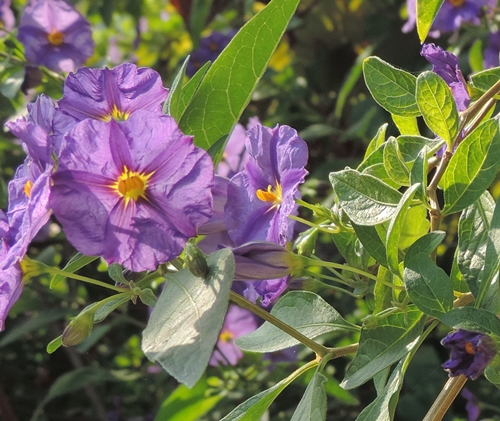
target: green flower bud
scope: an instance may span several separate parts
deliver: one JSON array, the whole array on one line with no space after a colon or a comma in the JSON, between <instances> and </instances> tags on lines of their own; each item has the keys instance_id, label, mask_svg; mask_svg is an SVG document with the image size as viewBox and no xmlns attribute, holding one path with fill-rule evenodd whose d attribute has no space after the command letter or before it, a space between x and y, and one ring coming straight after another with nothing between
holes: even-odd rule
<instances>
[{"instance_id":1,"label":"green flower bud","mask_svg":"<svg viewBox=\"0 0 500 421\"><path fill-rule=\"evenodd\" d=\"M74 346L80 343L90 336L93 328L94 320L94 311L84 311L73 319L71 321L65 329L62 335L62 344L65 346Z\"/></svg>"}]
</instances>

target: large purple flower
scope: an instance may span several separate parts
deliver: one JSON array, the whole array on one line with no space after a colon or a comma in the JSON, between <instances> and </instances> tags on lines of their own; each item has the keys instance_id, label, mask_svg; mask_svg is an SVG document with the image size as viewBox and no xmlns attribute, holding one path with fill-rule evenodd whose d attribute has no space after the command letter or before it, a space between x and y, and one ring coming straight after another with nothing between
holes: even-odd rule
<instances>
[{"instance_id":1,"label":"large purple flower","mask_svg":"<svg viewBox=\"0 0 500 421\"><path fill-rule=\"evenodd\" d=\"M291 240L293 229L293 224L288 217L297 211L295 200L299 196L298 186L303 182L307 172L304 168L307 162L308 154L307 146L294 129L288 126L277 126L273 129L259 125L248 131L247 149L250 156L244 170L233 177L228 188L228 202L226 206L226 224L230 236L236 245L256 240L266 240L282 245Z\"/></svg>"},{"instance_id":2,"label":"large purple flower","mask_svg":"<svg viewBox=\"0 0 500 421\"><path fill-rule=\"evenodd\" d=\"M442 78L450 87L459 111L464 111L468 106L470 102L470 95L469 95L466 82L459 67L458 57L451 53L446 51L432 43L428 44L424 44L422 48L421 55L429 61L433 66L432 70Z\"/></svg>"},{"instance_id":3,"label":"large purple flower","mask_svg":"<svg viewBox=\"0 0 500 421\"><path fill-rule=\"evenodd\" d=\"M484 371L488 364L492 361L496 354L497 350L494 342L488 335L477 332L460 329L447 335L440 343L451 351L450 359L441 366L448 371L450 376L455 376L464 375L468 378L474 380L478 378Z\"/></svg>"},{"instance_id":4,"label":"large purple flower","mask_svg":"<svg viewBox=\"0 0 500 421\"><path fill-rule=\"evenodd\" d=\"M11 3L11 0L0 0L0 37L4 36L14 28L15 24L15 18L13 13L10 7Z\"/></svg>"},{"instance_id":5,"label":"large purple flower","mask_svg":"<svg viewBox=\"0 0 500 421\"><path fill-rule=\"evenodd\" d=\"M66 136L61 150L58 169L54 175L50 203L54 213L61 223L70 242L81 252L88 255L101 255L110 263L117 262L134 271L153 270L161 263L171 260L180 254L188 238L195 236L197 227L207 221L212 213L213 164L208 154L194 145L191 137L183 134L171 117L141 110L132 114L125 122L105 122L89 119L80 122Z\"/></svg>"},{"instance_id":6,"label":"large purple flower","mask_svg":"<svg viewBox=\"0 0 500 421\"><path fill-rule=\"evenodd\" d=\"M77 69L94 53L94 43L92 39L92 33L89 22L70 4L62 0L31 0L21 16L18 37L25 49L25 56L30 65L42 65L52 70L57 71L71 72Z\"/></svg>"},{"instance_id":7,"label":"large purple flower","mask_svg":"<svg viewBox=\"0 0 500 421\"><path fill-rule=\"evenodd\" d=\"M255 317L252 312L234 305L230 305L223 324L215 349L209 362L210 365L217 366L220 362L224 365L235 365L242 358L243 353L239 347L234 343L234 339L252 332L257 329L258 325Z\"/></svg>"}]
</instances>

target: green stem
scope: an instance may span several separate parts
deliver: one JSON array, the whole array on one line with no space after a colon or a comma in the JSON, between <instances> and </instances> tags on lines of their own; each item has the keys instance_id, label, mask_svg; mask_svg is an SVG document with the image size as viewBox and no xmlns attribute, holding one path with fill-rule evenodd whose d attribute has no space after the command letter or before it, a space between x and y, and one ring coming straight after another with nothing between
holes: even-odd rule
<instances>
[{"instance_id":1,"label":"green stem","mask_svg":"<svg viewBox=\"0 0 500 421\"><path fill-rule=\"evenodd\" d=\"M289 215L288 218L299 222L311 227L330 234L335 234L340 232L340 229L337 227L319 225L313 222L311 222L300 217L293 215Z\"/></svg>"},{"instance_id":2,"label":"green stem","mask_svg":"<svg viewBox=\"0 0 500 421\"><path fill-rule=\"evenodd\" d=\"M344 293L354 298L358 299L363 297L363 295L357 295L349 291L331 284L330 283L321 281L317 279L316 278L318 274L308 271L307 270L305 274L309 276L314 279L314 281L319 283L319 284L323 285L328 288L332 289L341 293Z\"/></svg>"},{"instance_id":3,"label":"green stem","mask_svg":"<svg viewBox=\"0 0 500 421\"><path fill-rule=\"evenodd\" d=\"M79 275L56 268L50 266L50 273L56 275L60 275L69 278L92 284L113 290L121 293L129 291L129 288L117 287L94 279Z\"/></svg>"},{"instance_id":4,"label":"green stem","mask_svg":"<svg viewBox=\"0 0 500 421\"><path fill-rule=\"evenodd\" d=\"M322 358L329 353L329 350L325 347L308 338L294 328L278 319L269 313L233 291L230 291L230 300L237 304L239 306L249 310L266 321L267 321L290 335L309 348Z\"/></svg>"},{"instance_id":5,"label":"green stem","mask_svg":"<svg viewBox=\"0 0 500 421\"><path fill-rule=\"evenodd\" d=\"M332 348L328 348L329 352L333 355L328 359L336 359L357 352L357 350L359 345L360 344L357 343L353 344L341 347Z\"/></svg>"},{"instance_id":6,"label":"green stem","mask_svg":"<svg viewBox=\"0 0 500 421\"><path fill-rule=\"evenodd\" d=\"M488 109L488 106L491 106L490 100L494 98L500 91L500 79L483 95L471 106L466 110L461 113L463 123L462 124L462 128L469 122L486 106L486 109Z\"/></svg>"},{"instance_id":7,"label":"green stem","mask_svg":"<svg viewBox=\"0 0 500 421\"><path fill-rule=\"evenodd\" d=\"M424 418L423 421L438 421L442 420L447 411L467 381L467 378L463 375L458 376L449 378L449 379L436 399Z\"/></svg>"}]
</instances>

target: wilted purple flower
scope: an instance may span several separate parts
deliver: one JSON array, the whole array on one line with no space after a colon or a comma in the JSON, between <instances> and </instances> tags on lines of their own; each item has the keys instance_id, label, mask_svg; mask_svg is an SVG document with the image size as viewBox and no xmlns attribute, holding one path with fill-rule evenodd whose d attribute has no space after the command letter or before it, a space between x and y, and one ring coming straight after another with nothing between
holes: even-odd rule
<instances>
[{"instance_id":1,"label":"wilted purple flower","mask_svg":"<svg viewBox=\"0 0 500 421\"><path fill-rule=\"evenodd\" d=\"M293 222L287 218L298 210L295 200L299 195L298 186L302 183L307 172L304 168L307 162L308 155L307 146L294 129L288 126L277 126L273 129L258 125L248 132L247 149L250 156L245 166L245 170L232 177L228 190L228 203L226 207L226 223L231 239L238 245L254 240L269 241L282 245L291 239L293 231Z\"/></svg>"},{"instance_id":2,"label":"wilted purple flower","mask_svg":"<svg viewBox=\"0 0 500 421\"><path fill-rule=\"evenodd\" d=\"M0 37L2 37L12 30L15 26L15 17L10 7L11 3L11 0L0 0Z\"/></svg>"},{"instance_id":3,"label":"wilted purple flower","mask_svg":"<svg viewBox=\"0 0 500 421\"><path fill-rule=\"evenodd\" d=\"M477 421L479 417L480 413L479 401L477 397L471 392L467 388L463 388L461 392L461 396L466 399L467 402L465 407L468 415L468 421Z\"/></svg>"},{"instance_id":4,"label":"wilted purple flower","mask_svg":"<svg viewBox=\"0 0 500 421\"><path fill-rule=\"evenodd\" d=\"M484 52L484 60L483 64L485 69L487 69L499 66L500 44L500 31L489 33L488 45Z\"/></svg>"},{"instance_id":5,"label":"wilted purple flower","mask_svg":"<svg viewBox=\"0 0 500 421\"><path fill-rule=\"evenodd\" d=\"M463 374L468 378L474 380L478 378L484 371L488 364L492 361L496 354L497 350L495 344L489 335L477 332L460 329L452 332L442 339L441 344L451 351L450 359L441 366L449 372L450 377L458 376Z\"/></svg>"},{"instance_id":6,"label":"wilted purple flower","mask_svg":"<svg viewBox=\"0 0 500 421\"><path fill-rule=\"evenodd\" d=\"M225 34L214 31L209 36L201 38L199 48L192 52L187 66L186 73L191 78L205 63L209 61L213 62L220 54L229 43L234 35L235 34Z\"/></svg>"},{"instance_id":7,"label":"wilted purple flower","mask_svg":"<svg viewBox=\"0 0 500 421\"><path fill-rule=\"evenodd\" d=\"M438 38L442 32L450 32L459 29L463 23L469 23L475 25L480 25L480 17L483 12L483 8L488 8L487 12L491 11L496 6L497 0L445 0L440 9L431 27L429 34L431 37ZM407 0L408 21L405 24L402 29L403 32L409 32L415 27L416 21L416 0Z\"/></svg>"},{"instance_id":8,"label":"wilted purple flower","mask_svg":"<svg viewBox=\"0 0 500 421\"><path fill-rule=\"evenodd\" d=\"M237 361L242 358L243 353L239 347L234 343L234 339L252 332L257 329L258 325L253 313L246 309L241 308L235 305L231 304L226 315L215 349L209 362L210 365L217 366L220 362L224 365L236 365Z\"/></svg>"},{"instance_id":9,"label":"wilted purple flower","mask_svg":"<svg viewBox=\"0 0 500 421\"><path fill-rule=\"evenodd\" d=\"M432 70L442 78L450 87L457 105L458 111L464 111L468 106L470 102L470 95L469 95L466 82L459 67L458 57L451 53L446 51L432 43L428 44L424 44L422 48L421 55L429 61L433 66Z\"/></svg>"},{"instance_id":10,"label":"wilted purple flower","mask_svg":"<svg viewBox=\"0 0 500 421\"><path fill-rule=\"evenodd\" d=\"M140 110L121 122L105 122L89 119L80 122L66 136L61 150L58 169L54 174L50 203L55 215L62 224L69 241L81 252L88 255L101 255L109 263L119 263L132 271L155 270L158 264L171 260L180 254L188 238L195 236L197 228L208 220L212 214L213 165L208 153L194 146L192 138L183 134L171 117Z\"/></svg>"},{"instance_id":11,"label":"wilted purple flower","mask_svg":"<svg viewBox=\"0 0 500 421\"><path fill-rule=\"evenodd\" d=\"M92 39L92 33L89 22L70 4L62 0L31 0L28 4L21 17L18 35L20 42L24 45L26 59L30 65L42 65L52 70L57 71L71 72L77 69L94 53L94 43Z\"/></svg>"}]
</instances>

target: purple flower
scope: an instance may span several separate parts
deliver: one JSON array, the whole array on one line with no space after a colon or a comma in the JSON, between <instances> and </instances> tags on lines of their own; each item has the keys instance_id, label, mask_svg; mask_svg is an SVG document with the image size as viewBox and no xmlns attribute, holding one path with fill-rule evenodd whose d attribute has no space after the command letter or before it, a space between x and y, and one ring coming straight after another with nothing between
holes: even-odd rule
<instances>
[{"instance_id":1,"label":"purple flower","mask_svg":"<svg viewBox=\"0 0 500 421\"><path fill-rule=\"evenodd\" d=\"M216 175L214 177L214 187L212 188L213 202L213 214L209 221L208 221L198 228L197 235L209 235L226 231L224 210L227 202L227 190L230 182L227 178Z\"/></svg>"},{"instance_id":2,"label":"purple flower","mask_svg":"<svg viewBox=\"0 0 500 421\"><path fill-rule=\"evenodd\" d=\"M483 64L485 69L491 68L499 66L500 42L500 31L489 33L488 45L484 52L484 60Z\"/></svg>"},{"instance_id":3,"label":"purple flower","mask_svg":"<svg viewBox=\"0 0 500 421\"><path fill-rule=\"evenodd\" d=\"M478 378L495 356L497 351L495 344L492 339L487 334L460 329L447 335L440 343L451 351L450 359L441 366L449 372L450 377L458 376L463 374L468 378L474 380Z\"/></svg>"},{"instance_id":4,"label":"purple flower","mask_svg":"<svg viewBox=\"0 0 500 421\"><path fill-rule=\"evenodd\" d=\"M228 35L214 31L208 36L201 39L198 49L192 52L186 71L186 74L191 78L207 61L213 62L220 54L229 43L234 35L234 33Z\"/></svg>"},{"instance_id":5,"label":"purple flower","mask_svg":"<svg viewBox=\"0 0 500 421\"><path fill-rule=\"evenodd\" d=\"M15 18L13 12L10 7L11 3L11 0L0 0L0 37L3 37L15 27Z\"/></svg>"},{"instance_id":6,"label":"purple flower","mask_svg":"<svg viewBox=\"0 0 500 421\"><path fill-rule=\"evenodd\" d=\"M235 365L243 357L243 353L239 347L234 343L234 339L252 332L257 329L258 325L253 313L246 309L231 304L226 315L224 323L220 333L215 349L209 362L210 365L217 366L220 362L224 365Z\"/></svg>"},{"instance_id":7,"label":"purple flower","mask_svg":"<svg viewBox=\"0 0 500 421\"><path fill-rule=\"evenodd\" d=\"M108 123L90 119L80 122L67 134L61 150L58 169L53 176L53 184L50 201L53 212L61 223L70 242L81 252L88 255L101 255L109 263L119 263L133 271L153 270L160 264L177 257L181 252L188 238L195 236L197 228L208 220L212 214L213 165L208 153L194 146L192 138L183 134L171 117L140 110L132 114L126 121L118 122L112 120Z\"/></svg>"},{"instance_id":8,"label":"purple flower","mask_svg":"<svg viewBox=\"0 0 500 421\"><path fill-rule=\"evenodd\" d=\"M466 399L467 402L465 407L468 415L468 421L477 421L479 417L480 413L480 409L479 402L478 398L471 392L467 388L463 388L461 392L461 396Z\"/></svg>"},{"instance_id":9,"label":"purple flower","mask_svg":"<svg viewBox=\"0 0 500 421\"><path fill-rule=\"evenodd\" d=\"M468 106L470 102L470 97L468 91L466 82L459 67L458 57L451 53L446 51L432 43L428 44L424 44L422 48L421 55L429 61L433 66L433 71L437 74L450 86L457 105L458 111L464 111Z\"/></svg>"},{"instance_id":10,"label":"purple flower","mask_svg":"<svg viewBox=\"0 0 500 421\"><path fill-rule=\"evenodd\" d=\"M42 65L52 70L57 71L71 72L80 67L94 52L94 43L92 39L92 33L89 22L70 4L62 0L31 0L21 16L18 37L25 49L25 56L30 65Z\"/></svg>"},{"instance_id":11,"label":"purple flower","mask_svg":"<svg viewBox=\"0 0 500 421\"><path fill-rule=\"evenodd\" d=\"M459 29L463 23L469 23L475 25L480 25L480 17L483 13L483 8L488 8L487 12L491 11L496 6L497 0L445 0L438 13L433 23L429 34L431 37L438 38L442 32L450 32ZM416 0L407 0L408 19L402 29L403 32L409 32L415 27L416 21Z\"/></svg>"},{"instance_id":12,"label":"purple flower","mask_svg":"<svg viewBox=\"0 0 500 421\"><path fill-rule=\"evenodd\" d=\"M291 239L293 231L293 223L287 218L298 210L295 200L299 195L298 186L303 182L307 172L304 168L307 162L308 155L307 146L294 129L288 126L277 126L273 129L258 125L248 132L247 149L250 156L245 166L245 170L232 177L228 190L228 203L226 207L226 223L231 239L238 245L254 240L269 241L282 245Z\"/></svg>"}]
</instances>

